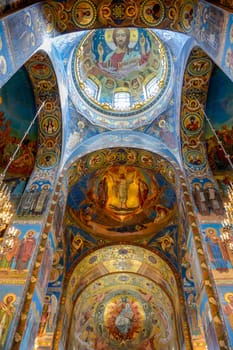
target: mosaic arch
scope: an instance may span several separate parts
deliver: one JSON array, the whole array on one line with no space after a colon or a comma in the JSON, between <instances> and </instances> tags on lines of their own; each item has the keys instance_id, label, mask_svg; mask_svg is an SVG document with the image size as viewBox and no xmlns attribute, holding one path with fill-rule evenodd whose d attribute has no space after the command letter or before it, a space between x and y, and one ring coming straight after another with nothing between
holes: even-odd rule
<instances>
[{"instance_id":1,"label":"mosaic arch","mask_svg":"<svg viewBox=\"0 0 233 350\"><path fill-rule=\"evenodd\" d=\"M146 238L153 235L171 222L171 220L176 221L177 208L175 187L175 171L172 165L164 159L147 151L126 148L122 149L117 149L100 150L80 159L69 171L70 185L70 189L68 197L68 214L72 222L85 231L95 237L114 240ZM85 168L85 172L81 171Z\"/></svg>"},{"instance_id":2,"label":"mosaic arch","mask_svg":"<svg viewBox=\"0 0 233 350\"><path fill-rule=\"evenodd\" d=\"M71 63L72 77L70 87L71 98L74 104L79 111L93 123L110 128L126 128L130 119L131 124L134 125L139 116L144 115L144 124L148 124L158 115L162 112L167 105L171 97L173 84L173 64L170 53L168 49L154 32L144 29L114 28L116 29L97 30L86 35L73 53Z\"/></svg>"},{"instance_id":3,"label":"mosaic arch","mask_svg":"<svg viewBox=\"0 0 233 350\"><path fill-rule=\"evenodd\" d=\"M202 127L205 123L205 117L204 113L207 97L209 82L212 73L213 65L212 61L200 47L194 47L190 54L187 64L184 76L182 95L181 114L181 134L183 161L186 170L187 178L190 184L198 215L198 227L192 226L193 236L196 242L198 258L200 261L206 286L203 290L203 294L206 294L206 298L210 300L218 300L221 295L221 288L220 290L217 282L214 289L212 283L208 283L209 276L207 275L206 270L209 262L207 256L205 264L203 262L204 252L198 241L200 226L203 234L206 221L211 232L220 218L218 217L224 214L221 199L217 191L219 191L207 160L207 154L205 145L204 128ZM212 326L216 333L221 348L227 348L228 341L225 330L225 325L218 322L221 318L219 310L219 304L210 302L208 307L213 319ZM218 346L213 339L209 335L205 329L205 335L207 342L207 346L211 348ZM211 199L207 190L210 187L217 205L215 208L211 203ZM209 206L204 200L202 208L200 197L205 194L209 200ZM216 238L221 241L219 237Z\"/></svg>"},{"instance_id":4,"label":"mosaic arch","mask_svg":"<svg viewBox=\"0 0 233 350\"><path fill-rule=\"evenodd\" d=\"M106 349L119 349L124 343L124 349L141 349L149 343L155 347L164 346L168 347L172 345L178 350L180 347L176 316L173 303L162 289L149 279L137 275L126 273L117 273L97 279L85 289L77 299L73 311L69 338L67 341L68 349L78 348L81 345L87 345L93 348L97 349L104 345Z\"/></svg>"},{"instance_id":5,"label":"mosaic arch","mask_svg":"<svg viewBox=\"0 0 233 350\"><path fill-rule=\"evenodd\" d=\"M129 328L124 330L118 328L116 324L116 318L112 319L108 318L103 310L107 306L108 312L121 301L125 296L130 302L132 308L135 300L135 306L138 311L138 329L143 330L145 323L153 333L154 327L150 325L149 316L150 312L147 308L152 300L154 294L158 293L157 303L155 298L153 302L155 315L158 311L165 312L163 327L170 327L165 320L168 315L173 321L177 332L182 321L185 328L185 320L180 320L179 315L183 306L183 299L177 284L177 276L165 261L158 255L144 248L124 244L124 245L109 246L101 248L93 252L80 261L71 274L67 275L66 289L63 296L66 301L61 311L62 316L57 331L56 339L62 342L67 341L66 335L70 323L76 313L73 309L85 295L92 293L93 299L98 306L95 310L93 305L88 305L89 313L96 317L97 325L102 319L106 322L103 329L98 328L98 336L102 336L99 332L108 332L110 324L113 325L111 337L113 341L112 345L116 346L118 341L126 341L126 334L132 337L129 344L134 344L138 345L145 340L144 335L134 337ZM175 335L170 333L171 338L164 340L165 342L174 340ZM166 300L166 305L162 305L162 300ZM184 339L182 334L179 333L180 339ZM150 334L146 336L150 339ZM131 283L131 290L129 286ZM79 305L76 310L81 306Z\"/></svg>"},{"instance_id":6,"label":"mosaic arch","mask_svg":"<svg viewBox=\"0 0 233 350\"><path fill-rule=\"evenodd\" d=\"M45 17L48 23L48 29L50 32L56 30L64 32L73 29L82 29L99 28L113 26L142 26L174 29L183 32L189 32L191 29L191 23L193 18L194 2L190 0L185 0L167 1L165 5L161 0L152 0L131 1L130 3L123 1L119 2L112 0L107 2L91 1L73 1L73 0L64 5L60 3L46 3L44 6ZM61 16L56 16L59 10Z\"/></svg>"},{"instance_id":7,"label":"mosaic arch","mask_svg":"<svg viewBox=\"0 0 233 350\"><path fill-rule=\"evenodd\" d=\"M61 131L62 117L60 101L58 90L57 76L53 67L50 59L46 52L42 51L38 51L25 63L25 67L29 76L32 86L37 107L37 118L35 121L38 125L38 146L35 166L29 182L17 208L17 214L18 218L23 217L28 219L33 216L41 216L45 211L51 193L55 175L57 170L60 159L62 136ZM27 153L21 155L22 160L18 159L22 163L24 159L28 160L28 153L26 148ZM30 207L28 203L31 203Z\"/></svg>"},{"instance_id":8,"label":"mosaic arch","mask_svg":"<svg viewBox=\"0 0 233 350\"><path fill-rule=\"evenodd\" d=\"M32 228L33 216L37 216L36 222L38 226L36 230L36 234L34 238L31 232L29 237L26 233L25 238L30 240L31 252L27 259L26 266L24 261L21 269L29 268L30 272L26 277L25 286L27 286L27 294L23 296L15 312L18 318L19 312L26 317L22 317L18 320L17 329L17 337L11 339L13 348L18 349L20 345L19 340L22 340L22 347L26 347L24 341L27 343L30 336L30 330L34 322L34 332L38 326L42 310L41 301L44 299L45 287L41 287L41 279L47 284L47 280L49 271L50 263L46 265L48 271L43 270L43 277L41 277L40 267L43 262L43 254L38 253L38 248L44 251L48 245L50 232L41 231L44 227L43 222L48 216L48 208L45 204L51 194L52 189L56 176L58 161L60 157L61 139L61 108L58 93L57 78L48 55L43 51L37 51L25 65L32 83L37 106L42 107L38 116L39 131L38 135L39 145L36 164L28 185L22 197L14 219L20 232L24 232L28 225ZM24 332L27 327L27 319L26 315L31 315L32 308L36 313L36 320L31 321L30 327ZM55 129L51 134L47 127L48 119L54 121ZM45 164L45 160L48 155L52 158L50 164ZM47 257L51 257L53 246L51 243ZM35 300L38 300L38 307L35 311ZM37 262L35 265L35 254L37 254ZM31 206L27 203L33 203L33 211ZM36 206L39 211L35 212ZM38 279L38 283L34 283ZM40 247L37 246L40 242Z\"/></svg>"},{"instance_id":9,"label":"mosaic arch","mask_svg":"<svg viewBox=\"0 0 233 350\"><path fill-rule=\"evenodd\" d=\"M57 1L44 1L43 6L46 29L48 33L60 32L64 32L69 30L80 29L98 28L121 25L124 26L144 26L151 27L168 28L183 32L190 32L194 9L194 1L190 0L175 0L177 1L168 0L165 4L160 0L150 0L130 1L130 3L123 1L119 2L115 0L110 0L106 3L97 0L79 1L70 0L63 4ZM1 5L0 10L0 14L8 14L12 12L17 8L35 3L31 0L6 0Z\"/></svg>"},{"instance_id":10,"label":"mosaic arch","mask_svg":"<svg viewBox=\"0 0 233 350\"><path fill-rule=\"evenodd\" d=\"M39 107L43 105L39 118L39 131L40 129L39 137L40 147L43 143L43 153L50 153L55 150L53 157L59 156L59 154L61 143L61 108L56 75L49 56L43 51L37 51L25 64L31 80L37 105ZM51 163L54 163L53 158Z\"/></svg>"},{"instance_id":11,"label":"mosaic arch","mask_svg":"<svg viewBox=\"0 0 233 350\"><path fill-rule=\"evenodd\" d=\"M207 155L203 138L205 119L204 110L206 102L208 90L208 86L212 71L213 64L210 58L200 49L200 48L194 47L189 58L184 76L183 90L182 94L181 125L181 134L183 159L187 173L189 173L193 178L197 174L202 177L207 173L209 168L208 165Z\"/></svg>"}]
</instances>

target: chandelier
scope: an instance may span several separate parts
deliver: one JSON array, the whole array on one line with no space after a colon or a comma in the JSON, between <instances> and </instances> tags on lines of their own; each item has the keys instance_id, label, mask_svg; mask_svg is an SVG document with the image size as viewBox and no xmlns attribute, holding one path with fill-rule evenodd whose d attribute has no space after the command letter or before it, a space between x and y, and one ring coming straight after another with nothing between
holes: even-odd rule
<instances>
[{"instance_id":1,"label":"chandelier","mask_svg":"<svg viewBox=\"0 0 233 350\"><path fill-rule=\"evenodd\" d=\"M3 254L10 249L12 249L15 243L15 238L19 232L19 230L12 226L8 231L7 233L1 242L0 247L0 252L1 256Z\"/></svg>"},{"instance_id":2,"label":"chandelier","mask_svg":"<svg viewBox=\"0 0 233 350\"><path fill-rule=\"evenodd\" d=\"M4 182L3 184L3 176L1 176L0 181L0 232L4 231L8 225L12 217L13 213L13 208L10 197L10 191L8 187Z\"/></svg>"},{"instance_id":3,"label":"chandelier","mask_svg":"<svg viewBox=\"0 0 233 350\"><path fill-rule=\"evenodd\" d=\"M232 181L228 187L227 194L228 192L228 200L224 205L226 215L226 219L223 220L222 224L223 228L221 236L221 239L229 246L230 250L232 250L233 252L233 184Z\"/></svg>"},{"instance_id":4,"label":"chandelier","mask_svg":"<svg viewBox=\"0 0 233 350\"><path fill-rule=\"evenodd\" d=\"M11 193L9 188L5 182L4 183L4 179L9 168L20 148L21 147L24 140L31 128L45 103L45 101L44 101L38 110L26 131L23 137L17 146L17 147L10 159L7 165L2 173L0 173L0 235L6 229L10 222L14 212L14 206L11 202Z\"/></svg>"}]
</instances>

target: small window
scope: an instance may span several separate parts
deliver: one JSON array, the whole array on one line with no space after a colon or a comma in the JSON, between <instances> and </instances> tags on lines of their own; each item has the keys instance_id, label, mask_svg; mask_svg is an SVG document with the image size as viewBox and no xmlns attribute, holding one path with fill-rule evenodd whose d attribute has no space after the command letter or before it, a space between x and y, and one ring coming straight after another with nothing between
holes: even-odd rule
<instances>
[{"instance_id":1,"label":"small window","mask_svg":"<svg viewBox=\"0 0 233 350\"><path fill-rule=\"evenodd\" d=\"M95 99L97 99L98 95L98 89L99 91L98 85L93 82L94 81L88 78L86 81L85 88L86 94Z\"/></svg>"},{"instance_id":2,"label":"small window","mask_svg":"<svg viewBox=\"0 0 233 350\"><path fill-rule=\"evenodd\" d=\"M117 109L121 110L125 110L129 109L131 105L131 101L130 98L131 96L129 92L116 92L114 95L114 108Z\"/></svg>"},{"instance_id":3,"label":"small window","mask_svg":"<svg viewBox=\"0 0 233 350\"><path fill-rule=\"evenodd\" d=\"M156 78L152 79L151 79L145 87L146 93L146 97L149 98L153 96L157 93L158 89L158 83Z\"/></svg>"}]
</instances>

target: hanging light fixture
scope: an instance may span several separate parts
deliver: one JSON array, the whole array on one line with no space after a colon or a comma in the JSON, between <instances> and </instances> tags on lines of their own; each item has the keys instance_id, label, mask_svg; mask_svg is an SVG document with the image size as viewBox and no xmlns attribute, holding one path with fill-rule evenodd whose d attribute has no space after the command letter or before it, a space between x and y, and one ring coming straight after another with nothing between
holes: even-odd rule
<instances>
[{"instance_id":1,"label":"hanging light fixture","mask_svg":"<svg viewBox=\"0 0 233 350\"><path fill-rule=\"evenodd\" d=\"M9 224L14 213L14 206L11 202L10 190L7 185L4 181L7 172L11 164L14 160L16 155L21 147L23 142L35 121L37 117L45 103L45 101L44 101L37 112L26 131L23 137L17 146L16 150L10 158L8 163L4 170L0 175L0 234L6 229Z\"/></svg>"},{"instance_id":2,"label":"hanging light fixture","mask_svg":"<svg viewBox=\"0 0 233 350\"><path fill-rule=\"evenodd\" d=\"M0 253L1 255L5 253L5 251L9 251L8 250L13 248L14 244L15 238L19 232L19 230L12 226L7 233L1 242L0 247Z\"/></svg>"},{"instance_id":3,"label":"hanging light fixture","mask_svg":"<svg viewBox=\"0 0 233 350\"><path fill-rule=\"evenodd\" d=\"M233 251L233 184L232 182L228 185L227 194L227 199L225 203L224 201L225 216L224 220L222 222L222 232L220 236L221 239L226 245L229 249ZM207 121L212 131L215 136L219 146L220 146L232 170L233 170L233 164L230 156L226 151L223 145L209 119L204 111L203 107L202 110ZM198 103L201 108L199 101L198 102Z\"/></svg>"},{"instance_id":4,"label":"hanging light fixture","mask_svg":"<svg viewBox=\"0 0 233 350\"><path fill-rule=\"evenodd\" d=\"M0 232L4 231L8 225L12 217L13 213L13 209L12 204L10 198L10 191L6 184L3 183L3 176L1 176L0 181Z\"/></svg>"},{"instance_id":5,"label":"hanging light fixture","mask_svg":"<svg viewBox=\"0 0 233 350\"><path fill-rule=\"evenodd\" d=\"M233 186L232 181L228 187L227 193L228 195L228 199L226 203L224 203L224 206L226 215L226 219L223 220L222 224L223 228L221 238L229 247L231 251L232 250L233 252Z\"/></svg>"}]
</instances>

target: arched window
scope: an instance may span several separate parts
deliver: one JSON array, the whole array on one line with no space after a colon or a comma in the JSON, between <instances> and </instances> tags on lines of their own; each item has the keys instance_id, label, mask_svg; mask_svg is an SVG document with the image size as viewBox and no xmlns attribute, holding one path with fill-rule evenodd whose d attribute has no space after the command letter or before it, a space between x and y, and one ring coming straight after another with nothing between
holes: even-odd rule
<instances>
[{"instance_id":1,"label":"arched window","mask_svg":"<svg viewBox=\"0 0 233 350\"><path fill-rule=\"evenodd\" d=\"M130 108L131 102L131 96L129 92L121 91L119 92L115 92L114 95L114 99L113 104L115 109L124 110L126 110Z\"/></svg>"},{"instance_id":2,"label":"arched window","mask_svg":"<svg viewBox=\"0 0 233 350\"><path fill-rule=\"evenodd\" d=\"M98 99L98 95L99 89L98 85L91 79L89 77L86 81L85 86L85 90L87 94L91 97L95 99Z\"/></svg>"}]
</instances>

